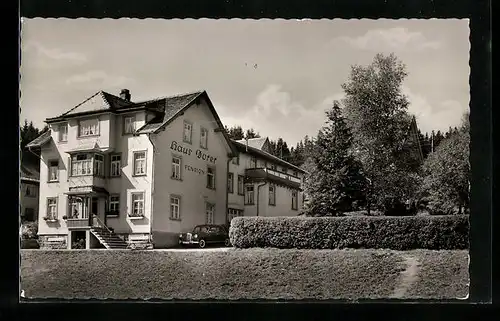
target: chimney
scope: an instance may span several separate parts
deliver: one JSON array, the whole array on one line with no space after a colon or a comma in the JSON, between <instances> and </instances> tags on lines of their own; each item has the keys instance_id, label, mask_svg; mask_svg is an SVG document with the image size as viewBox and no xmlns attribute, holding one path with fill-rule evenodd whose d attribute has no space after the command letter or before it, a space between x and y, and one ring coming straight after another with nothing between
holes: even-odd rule
<instances>
[{"instance_id":1,"label":"chimney","mask_svg":"<svg viewBox=\"0 0 500 321\"><path fill-rule=\"evenodd\" d=\"M246 137L246 151L248 154L248 137Z\"/></svg>"},{"instance_id":2,"label":"chimney","mask_svg":"<svg viewBox=\"0 0 500 321\"><path fill-rule=\"evenodd\" d=\"M120 93L120 98L125 100L130 101L131 95L130 96L130 91L127 89L122 89Z\"/></svg>"}]
</instances>

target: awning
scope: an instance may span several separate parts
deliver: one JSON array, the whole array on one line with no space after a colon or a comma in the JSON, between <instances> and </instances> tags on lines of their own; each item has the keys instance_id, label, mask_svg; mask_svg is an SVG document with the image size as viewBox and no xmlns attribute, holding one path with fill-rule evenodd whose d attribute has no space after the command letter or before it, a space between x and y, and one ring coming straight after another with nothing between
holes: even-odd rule
<instances>
[{"instance_id":1,"label":"awning","mask_svg":"<svg viewBox=\"0 0 500 321\"><path fill-rule=\"evenodd\" d=\"M76 187L70 188L70 191L63 193L69 196L86 195L109 195L109 193L106 189L102 187L92 186L87 186L83 187Z\"/></svg>"},{"instance_id":2,"label":"awning","mask_svg":"<svg viewBox=\"0 0 500 321\"><path fill-rule=\"evenodd\" d=\"M86 153L90 152L105 153L112 151L112 148L101 148L97 142L93 142L81 144L80 144L72 149L65 152L71 154L86 152Z\"/></svg>"}]
</instances>

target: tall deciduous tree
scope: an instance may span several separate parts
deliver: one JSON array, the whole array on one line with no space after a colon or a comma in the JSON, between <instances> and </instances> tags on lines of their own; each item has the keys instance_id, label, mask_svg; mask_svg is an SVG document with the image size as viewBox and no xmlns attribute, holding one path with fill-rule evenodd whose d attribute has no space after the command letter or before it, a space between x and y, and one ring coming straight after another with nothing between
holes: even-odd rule
<instances>
[{"instance_id":1,"label":"tall deciduous tree","mask_svg":"<svg viewBox=\"0 0 500 321\"><path fill-rule=\"evenodd\" d=\"M423 183L421 187L422 199L428 206L431 213L442 214L462 213L463 209L467 209L469 205L470 189L470 183L469 179L470 175L469 150L470 138L469 131L470 127L469 120L469 114L467 113L463 116L461 128L441 142L439 146L426 160L423 167L424 173Z\"/></svg>"},{"instance_id":2,"label":"tall deciduous tree","mask_svg":"<svg viewBox=\"0 0 500 321\"><path fill-rule=\"evenodd\" d=\"M342 101L346 117L353 134L353 145L357 158L362 162L369 186L369 198L368 211L372 204L379 208L383 208L389 203L405 202L414 196L418 175L414 173L408 173L409 168L408 163L415 163L409 159L407 142L411 132L409 131L412 119L407 111L409 103L406 96L402 93L402 84L407 76L406 67L394 54L387 55L377 54L371 64L367 66L352 66L349 78L342 86L346 96Z\"/></svg>"},{"instance_id":3,"label":"tall deciduous tree","mask_svg":"<svg viewBox=\"0 0 500 321\"><path fill-rule=\"evenodd\" d=\"M313 167L311 171L310 175L306 181L306 191L310 199L308 210L309 215L320 216L336 216L343 212L351 209L354 202L362 199L365 182L361 172L361 164L357 162L351 152L352 136L343 117L338 103L336 101L331 109L327 113L327 125L320 130L311 157Z\"/></svg>"}]
</instances>

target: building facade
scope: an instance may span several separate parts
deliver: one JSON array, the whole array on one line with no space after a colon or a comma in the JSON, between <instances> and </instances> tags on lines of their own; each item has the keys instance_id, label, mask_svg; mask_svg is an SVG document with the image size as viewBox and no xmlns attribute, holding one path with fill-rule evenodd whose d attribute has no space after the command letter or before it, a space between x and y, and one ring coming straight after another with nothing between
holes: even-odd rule
<instances>
[{"instance_id":1,"label":"building facade","mask_svg":"<svg viewBox=\"0 0 500 321\"><path fill-rule=\"evenodd\" d=\"M38 219L39 193L39 173L37 169L33 166L21 164L20 169L20 193L19 197L20 203L20 212L21 222L33 222Z\"/></svg>"},{"instance_id":2,"label":"building facade","mask_svg":"<svg viewBox=\"0 0 500 321\"><path fill-rule=\"evenodd\" d=\"M39 235L42 248L71 248L78 246L89 248L104 246L108 248L138 246L149 248L171 247L177 244L179 233L189 231L196 225L205 223L228 224L234 216L282 216L297 215L301 205L301 185L304 171L266 152L267 139L235 142L229 139L210 99L205 91L132 103L129 90L122 90L120 97L100 91L64 114L45 120L51 129L27 145L29 149L40 148Z\"/></svg>"}]
</instances>

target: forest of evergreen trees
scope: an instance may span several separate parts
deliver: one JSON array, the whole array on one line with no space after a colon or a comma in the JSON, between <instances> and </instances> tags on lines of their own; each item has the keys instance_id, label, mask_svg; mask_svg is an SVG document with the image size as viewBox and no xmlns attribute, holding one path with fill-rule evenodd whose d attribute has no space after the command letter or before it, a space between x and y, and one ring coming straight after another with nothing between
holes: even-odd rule
<instances>
[{"instance_id":1,"label":"forest of evergreen trees","mask_svg":"<svg viewBox=\"0 0 500 321\"><path fill-rule=\"evenodd\" d=\"M39 167L39 156L34 152L29 151L25 148L27 144L33 140L41 134L48 130L47 124L44 128L40 129L34 126L32 121L25 120L23 125L20 128L20 157L22 164L34 166L37 168Z\"/></svg>"},{"instance_id":2,"label":"forest of evergreen trees","mask_svg":"<svg viewBox=\"0 0 500 321\"><path fill-rule=\"evenodd\" d=\"M310 153L314 144L314 139L307 135L294 146L288 147L290 146L281 136L276 139L270 138L271 152L273 155L300 167L303 166L307 158L311 155ZM424 159L426 159L430 152L438 147L443 140L448 138L459 132L457 127L450 127L444 134L439 130L423 133L419 129L418 133ZM231 127L226 126L226 130L230 138L236 140L248 139L262 137L252 128L245 130L240 125L236 125Z\"/></svg>"}]
</instances>

